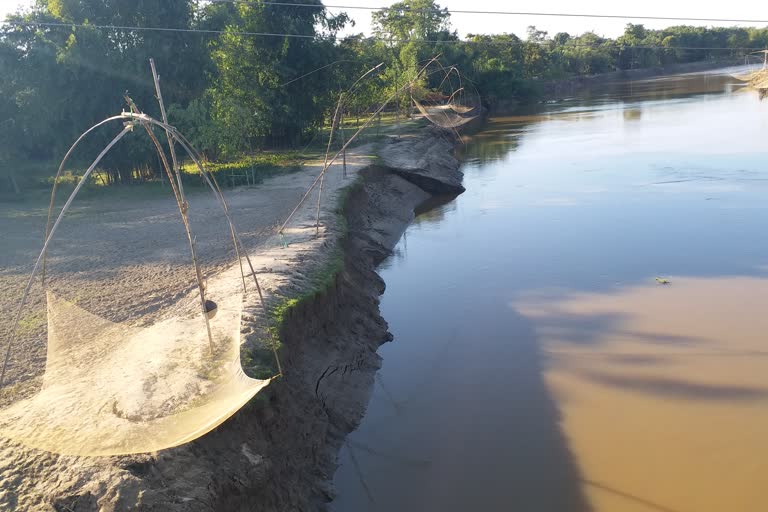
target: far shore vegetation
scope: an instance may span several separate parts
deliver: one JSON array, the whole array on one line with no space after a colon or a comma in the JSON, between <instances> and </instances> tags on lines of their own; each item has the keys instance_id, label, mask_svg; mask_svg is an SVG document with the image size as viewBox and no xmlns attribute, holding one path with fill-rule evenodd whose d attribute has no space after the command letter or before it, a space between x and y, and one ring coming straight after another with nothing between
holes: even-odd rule
<instances>
[{"instance_id":1,"label":"far shore vegetation","mask_svg":"<svg viewBox=\"0 0 768 512\"><path fill-rule=\"evenodd\" d=\"M613 40L590 32L578 35L544 32L532 26L525 35L504 34L459 36L450 24L450 13L432 0L405 0L373 15L374 35L339 36L340 30L351 23L347 14L327 12L320 0L301 0L312 8L259 2L202 2L191 0L145 2L139 10L131 0L39 0L31 10L10 16L0 28L0 198L20 197L49 187L59 161L73 141L87 128L124 108L126 94L150 115L158 116L148 61L154 57L161 75L170 122L190 138L224 186L251 185L274 173L298 171L307 163L321 158L339 93L379 62L382 66L358 86L344 113L344 129L351 133L402 84L414 77L421 63L439 54L444 63L455 65L491 111L499 102L534 102L547 81L619 71L700 62L742 62L751 51L768 47L768 28L712 28L679 26L654 31L637 24L628 24L623 35ZM89 187L162 183L159 163L150 145L136 135L115 148L92 178ZM62 182L75 184L85 165L120 128L116 126L91 134L74 156ZM409 100L404 96L386 109L360 142L374 142L411 114ZM424 79L419 88L427 95L443 77L436 73ZM187 180L194 184L196 169L187 163L183 168ZM129 27L164 27L186 31L137 30Z\"/></svg>"}]
</instances>

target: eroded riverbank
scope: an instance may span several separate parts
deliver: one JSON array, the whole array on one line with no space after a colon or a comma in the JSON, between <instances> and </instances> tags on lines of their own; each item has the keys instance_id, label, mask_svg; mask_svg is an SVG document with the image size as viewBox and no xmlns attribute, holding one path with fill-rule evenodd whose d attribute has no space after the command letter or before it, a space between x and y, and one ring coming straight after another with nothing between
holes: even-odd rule
<instances>
[{"instance_id":1,"label":"eroded riverbank","mask_svg":"<svg viewBox=\"0 0 768 512\"><path fill-rule=\"evenodd\" d=\"M450 155L452 144L433 132L422 132L416 137L385 145L379 153L384 165L372 166L361 160L353 170L360 175L344 201L341 196L351 181L329 181L321 238L314 238L314 208L308 204L300 213L295 228L287 233L287 248L279 244L257 251L253 257L268 300L274 304L296 296L304 298L286 314L282 327L284 374L227 422L200 439L183 446L148 455L98 458L56 456L7 442L3 444L0 504L11 509L102 510L307 510L322 509L331 496L329 482L335 468L335 458L344 436L356 426L364 411L379 361L376 348L389 338L386 325L378 311L378 298L384 287L374 268L391 249L413 216L414 208L433 195L408 180L410 173L419 173L418 183L426 179L458 191L461 187L457 161ZM243 328L247 348L263 326L253 292L247 294ZM421 157L424 143L436 153L429 166L416 163L397 172L386 166L393 152ZM280 189L286 181L306 178L291 176L272 179L241 200L256 202ZM216 287L228 270L219 278L211 275L209 287ZM335 268L332 279L317 277ZM340 200L344 205L343 217L336 210ZM260 224L247 228L258 232ZM317 290L317 281L326 285Z\"/></svg>"},{"instance_id":2,"label":"eroded riverbank","mask_svg":"<svg viewBox=\"0 0 768 512\"><path fill-rule=\"evenodd\" d=\"M344 446L336 479L339 496L333 507L339 512L406 510L505 510L606 512L762 510L764 485L768 394L764 307L768 242L762 234L768 215L764 140L768 132L768 104L722 71L630 82L598 95L577 96L528 115L493 118L462 150L465 194L416 218L380 272L388 287L380 305L395 341L380 348L383 361L365 419Z\"/></svg>"}]
</instances>

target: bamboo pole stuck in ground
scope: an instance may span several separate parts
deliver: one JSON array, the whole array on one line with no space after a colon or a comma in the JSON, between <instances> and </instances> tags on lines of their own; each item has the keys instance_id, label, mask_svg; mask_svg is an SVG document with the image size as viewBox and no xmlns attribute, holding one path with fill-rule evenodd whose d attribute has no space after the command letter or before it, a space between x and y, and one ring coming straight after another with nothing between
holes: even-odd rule
<instances>
[{"instance_id":1,"label":"bamboo pole stuck in ground","mask_svg":"<svg viewBox=\"0 0 768 512\"><path fill-rule=\"evenodd\" d=\"M324 181L324 175L325 171L329 165L328 160L335 131L338 129L340 118L343 117L343 110L344 102L353 95L352 94L363 80L382 66L383 62L371 68L358 78L346 92L340 93L336 109L333 117L329 139L324 159L323 170L321 173L320 186L318 194L316 218L316 230L315 237L319 236L319 231L321 204ZM346 149L344 149L344 176L346 176ZM282 227L280 232L282 235Z\"/></svg>"},{"instance_id":2,"label":"bamboo pole stuck in ground","mask_svg":"<svg viewBox=\"0 0 768 512\"><path fill-rule=\"evenodd\" d=\"M345 180L347 177L347 168L346 149L344 149L342 154L343 162L343 172L342 176ZM345 132L343 126L343 117L340 124L340 128L342 145L344 145L346 142Z\"/></svg>"},{"instance_id":3,"label":"bamboo pole stuck in ground","mask_svg":"<svg viewBox=\"0 0 768 512\"><path fill-rule=\"evenodd\" d=\"M174 192L176 192L177 203L188 240L189 245L200 297L202 315L204 319L209 342L210 349L212 356L214 353L214 343L211 331L206 304L204 280L197 256L196 243L196 239L192 234L188 218L188 204L185 199L181 190L174 186ZM156 149L170 180L174 179L166 156L160 144L149 125L143 124Z\"/></svg>"},{"instance_id":4,"label":"bamboo pole stuck in ground","mask_svg":"<svg viewBox=\"0 0 768 512\"><path fill-rule=\"evenodd\" d=\"M235 245L239 245L245 256L246 261L249 267L257 290L264 315L265 323L269 317L268 310L257 275L249 255L235 227L229 212L229 208L222 191L214 175L204 167L202 160L200 156L188 140L178 132L174 132L174 136L179 143L196 164L204 179L219 200L229 224ZM276 361L279 375L282 376L283 372L282 366L276 348L273 343L271 347Z\"/></svg>"},{"instance_id":5,"label":"bamboo pole stuck in ground","mask_svg":"<svg viewBox=\"0 0 768 512\"><path fill-rule=\"evenodd\" d=\"M185 202L181 173L181 169L178 163L177 156L175 150L175 139L170 128L166 128L165 130L175 171L177 178L181 197ZM169 125L160 85L160 78L153 58L150 58L150 65L156 92L156 96L160 107L163 123ZM232 233L236 257L240 266L241 275L244 293L246 291L246 286L244 272L240 255L238 245L234 240L234 232ZM207 318L207 310L203 304L204 313ZM230 230L234 229L230 221Z\"/></svg>"},{"instance_id":6,"label":"bamboo pole stuck in ground","mask_svg":"<svg viewBox=\"0 0 768 512\"><path fill-rule=\"evenodd\" d=\"M381 113L388 104L403 91L398 89L384 101L366 121L363 125L358 128L352 136L334 156L323 167L320 173L278 230L278 234L283 234L284 230L290 221L299 209L304 203L330 167L370 124L372 124L377 115ZM414 81L421 77L424 72L433 62L437 61L438 55L429 60L417 73ZM402 88L410 87L411 81Z\"/></svg>"},{"instance_id":7,"label":"bamboo pole stuck in ground","mask_svg":"<svg viewBox=\"0 0 768 512\"><path fill-rule=\"evenodd\" d=\"M323 167L325 168L327 165L334 134L337 128L339 119L339 114L344 98L344 93L341 93L339 98L332 122L328 143L324 159ZM316 218L316 228L315 237L319 236L319 230L322 196L324 181L324 175L321 179L320 184L317 201Z\"/></svg>"}]
</instances>

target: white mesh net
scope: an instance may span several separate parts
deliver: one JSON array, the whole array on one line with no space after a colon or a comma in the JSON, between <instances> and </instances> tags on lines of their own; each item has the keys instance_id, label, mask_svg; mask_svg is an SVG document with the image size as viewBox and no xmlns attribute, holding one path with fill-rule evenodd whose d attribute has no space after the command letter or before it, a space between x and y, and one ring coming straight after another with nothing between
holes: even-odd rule
<instances>
[{"instance_id":1,"label":"white mesh net","mask_svg":"<svg viewBox=\"0 0 768 512\"><path fill-rule=\"evenodd\" d=\"M733 74L732 76L738 80L746 82L751 86L758 89L768 87L768 69L765 68L740 74Z\"/></svg>"},{"instance_id":2,"label":"white mesh net","mask_svg":"<svg viewBox=\"0 0 768 512\"><path fill-rule=\"evenodd\" d=\"M476 119L478 115L469 115L475 110L475 108L449 104L443 105L425 105L413 98L414 104L424 117L428 119L431 123L441 128L448 129L454 129L462 126Z\"/></svg>"},{"instance_id":3,"label":"white mesh net","mask_svg":"<svg viewBox=\"0 0 768 512\"><path fill-rule=\"evenodd\" d=\"M427 90L418 85L411 87L410 94L413 103L424 118L437 127L449 130L454 130L471 122L481 114L481 104L479 95L474 87L469 84L465 87L463 83L463 78L459 70L453 66L447 68L438 62L434 64L438 69L427 75L443 78L437 87Z\"/></svg>"},{"instance_id":4,"label":"white mesh net","mask_svg":"<svg viewBox=\"0 0 768 512\"><path fill-rule=\"evenodd\" d=\"M74 304L57 298L48 292L48 355L42 388L37 395L0 412L0 435L42 450L71 455L115 455L156 451L185 443L203 435L222 423L271 381L252 379L243 373L240 362L240 327L242 298L238 295L216 300L218 307L210 323L213 342L213 352L199 310L161 320L150 327L139 328L111 322L86 311Z\"/></svg>"}]
</instances>

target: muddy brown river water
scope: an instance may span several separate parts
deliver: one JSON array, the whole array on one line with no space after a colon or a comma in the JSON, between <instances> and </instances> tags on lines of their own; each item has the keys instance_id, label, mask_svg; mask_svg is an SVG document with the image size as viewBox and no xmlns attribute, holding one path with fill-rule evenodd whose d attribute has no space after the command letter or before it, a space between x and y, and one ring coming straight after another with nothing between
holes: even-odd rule
<instances>
[{"instance_id":1,"label":"muddy brown river water","mask_svg":"<svg viewBox=\"0 0 768 512\"><path fill-rule=\"evenodd\" d=\"M418 217L381 270L388 287L381 306L395 339L380 349L383 361L365 418L343 447L335 480L338 495L332 507L336 512L377 511L747 512L768 510L768 127L768 104L730 78L727 71L615 84L512 117L493 119L463 150L466 193Z\"/></svg>"}]
</instances>

